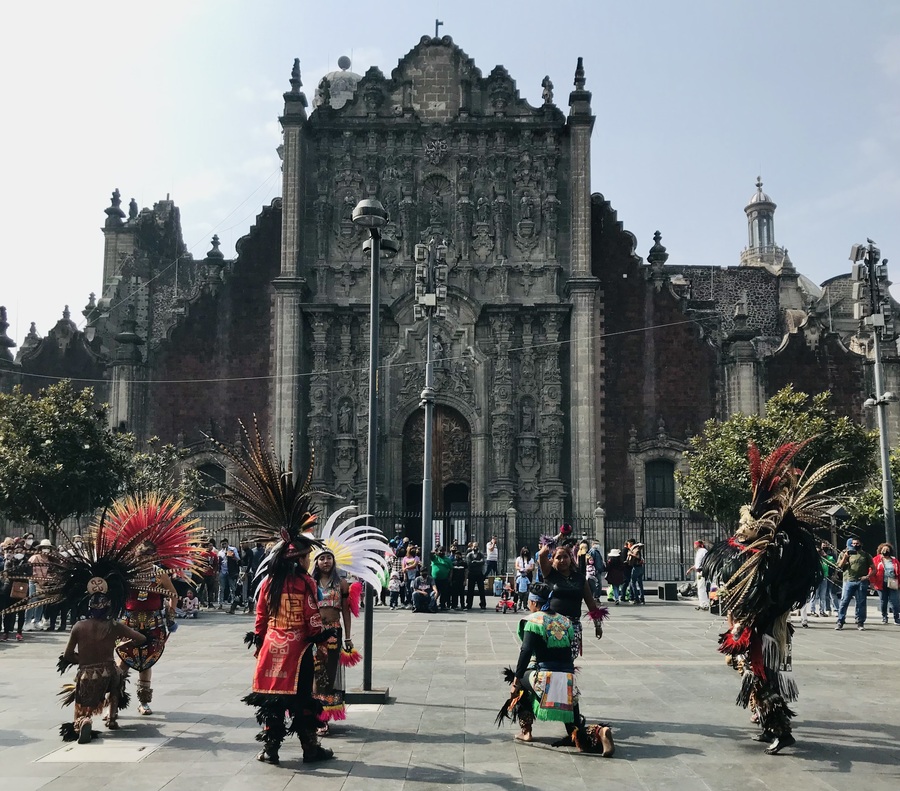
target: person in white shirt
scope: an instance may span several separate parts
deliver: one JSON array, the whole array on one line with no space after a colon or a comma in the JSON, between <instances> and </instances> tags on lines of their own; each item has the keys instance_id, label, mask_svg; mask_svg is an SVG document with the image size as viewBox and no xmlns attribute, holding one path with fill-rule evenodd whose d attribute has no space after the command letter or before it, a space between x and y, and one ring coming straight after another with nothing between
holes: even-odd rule
<instances>
[{"instance_id":1,"label":"person in white shirt","mask_svg":"<svg viewBox=\"0 0 900 791\"><path fill-rule=\"evenodd\" d=\"M498 572L499 550L499 545L496 536L492 536L491 540L487 543L485 552L486 562L486 576L496 575Z\"/></svg>"},{"instance_id":2,"label":"person in white shirt","mask_svg":"<svg viewBox=\"0 0 900 791\"><path fill-rule=\"evenodd\" d=\"M695 609L708 610L710 603L706 580L702 577L702 565L708 551L705 547L703 540L698 540L694 542L695 554L694 564L687 571L686 576L689 576L693 572L697 573L695 577L699 603Z\"/></svg>"}]
</instances>

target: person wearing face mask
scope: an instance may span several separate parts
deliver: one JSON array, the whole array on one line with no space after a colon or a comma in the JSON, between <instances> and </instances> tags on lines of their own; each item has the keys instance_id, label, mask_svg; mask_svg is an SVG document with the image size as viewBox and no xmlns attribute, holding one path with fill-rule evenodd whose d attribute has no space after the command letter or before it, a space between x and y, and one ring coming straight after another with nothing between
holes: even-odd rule
<instances>
[{"instance_id":1,"label":"person wearing face mask","mask_svg":"<svg viewBox=\"0 0 900 791\"><path fill-rule=\"evenodd\" d=\"M849 538L845 549L838 558L837 567L843 571L843 588L835 630L842 630L850 600L855 598L855 613L857 629L863 632L867 614L867 596L870 573L874 567L873 558L862 549L860 538Z\"/></svg>"},{"instance_id":2,"label":"person wearing face mask","mask_svg":"<svg viewBox=\"0 0 900 791\"><path fill-rule=\"evenodd\" d=\"M26 558L24 544L18 543L11 539L7 539L4 543L2 550L4 557L3 573L0 577L0 611L13 606L27 597L29 588L28 579L31 570ZM3 612L2 621L3 630L0 634L0 640L5 641L9 639L11 631L15 628L16 640L21 642L23 638L22 632L25 619L25 610L10 613Z\"/></svg>"},{"instance_id":3,"label":"person wearing face mask","mask_svg":"<svg viewBox=\"0 0 900 791\"><path fill-rule=\"evenodd\" d=\"M43 582L47 576L49 565L49 557L54 548L49 539L42 539L36 547L37 551L28 559L31 566L31 579L29 585L29 597L34 597L43 591ZM36 631L40 630L45 631L49 630L49 622L44 605L40 605L26 612L26 622L31 616L30 625L30 630Z\"/></svg>"},{"instance_id":4,"label":"person wearing face mask","mask_svg":"<svg viewBox=\"0 0 900 791\"><path fill-rule=\"evenodd\" d=\"M884 542L878 546L874 562L874 566L869 576L869 581L878 593L881 607L882 623L888 624L888 611L889 605L893 612L894 624L900 626L900 571L900 560L894 556L894 550L890 543Z\"/></svg>"}]
</instances>

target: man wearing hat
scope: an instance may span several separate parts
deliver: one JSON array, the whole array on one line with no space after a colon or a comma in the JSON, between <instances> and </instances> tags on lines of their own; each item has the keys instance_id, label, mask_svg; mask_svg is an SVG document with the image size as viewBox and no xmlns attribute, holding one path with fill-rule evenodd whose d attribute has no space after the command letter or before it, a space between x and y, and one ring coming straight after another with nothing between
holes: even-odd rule
<instances>
[{"instance_id":1,"label":"man wearing hat","mask_svg":"<svg viewBox=\"0 0 900 791\"><path fill-rule=\"evenodd\" d=\"M703 576L702 571L703 562L708 552L702 539L694 541L695 555L694 563L687 571L685 576L689 577L692 572L696 572L697 592L699 603L695 609L702 610L709 610L710 601L706 581Z\"/></svg>"}]
</instances>

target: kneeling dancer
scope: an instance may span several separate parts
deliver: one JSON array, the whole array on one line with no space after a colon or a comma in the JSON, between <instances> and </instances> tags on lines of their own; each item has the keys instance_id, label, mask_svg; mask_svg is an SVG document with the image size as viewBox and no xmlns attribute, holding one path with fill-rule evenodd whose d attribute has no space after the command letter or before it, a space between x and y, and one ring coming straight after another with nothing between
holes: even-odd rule
<instances>
[{"instance_id":1,"label":"kneeling dancer","mask_svg":"<svg viewBox=\"0 0 900 791\"><path fill-rule=\"evenodd\" d=\"M792 674L790 611L801 608L822 580L822 569L817 549L820 540L812 531L829 526L828 509L837 504L829 489L815 493L821 480L839 465L830 462L809 475L793 466L793 460L807 443L785 443L763 460L754 444L749 447L752 494L751 504L741 508L740 524L733 537L715 544L703 561L703 578L719 580L720 604L728 614L730 629L721 635L719 651L727 655L729 664L743 676L736 704L752 710L752 718L763 730L754 739L768 744L765 752L772 755L795 743L791 722L795 714L788 704L798 699L798 690Z\"/></svg>"},{"instance_id":2,"label":"kneeling dancer","mask_svg":"<svg viewBox=\"0 0 900 791\"><path fill-rule=\"evenodd\" d=\"M579 710L572 648L576 638L574 628L570 619L547 608L552 593L548 585L535 582L529 589L528 605L531 614L520 622L517 633L522 643L515 671L507 667L503 675L510 684L510 700L501 708L496 720L498 727L507 719L517 719L521 730L514 739L531 743L534 720L557 721L565 724L567 736L553 745L573 744L583 752L601 753L606 757L613 756L615 748L610 727L606 724L588 725Z\"/></svg>"}]
</instances>

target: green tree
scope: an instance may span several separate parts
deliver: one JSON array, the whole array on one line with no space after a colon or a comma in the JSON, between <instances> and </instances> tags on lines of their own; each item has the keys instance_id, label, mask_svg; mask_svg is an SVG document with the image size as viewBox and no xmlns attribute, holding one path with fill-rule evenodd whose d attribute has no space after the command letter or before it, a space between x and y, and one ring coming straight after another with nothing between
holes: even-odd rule
<instances>
[{"instance_id":1,"label":"green tree","mask_svg":"<svg viewBox=\"0 0 900 791\"><path fill-rule=\"evenodd\" d=\"M855 534L866 533L871 536L877 536L879 541L883 539L885 530L880 465L880 460L866 488L860 495L850 498L846 507L849 514L848 523L853 529ZM890 464L894 498L894 508L895 514L900 513L900 457L900 451L895 449L890 452ZM869 551L874 551L874 545L868 547Z\"/></svg>"},{"instance_id":2,"label":"green tree","mask_svg":"<svg viewBox=\"0 0 900 791\"><path fill-rule=\"evenodd\" d=\"M68 516L82 517L111 502L119 490L130 453L128 439L110 431L107 424L107 407L95 405L91 387L77 392L70 381L66 380L41 390L36 398L24 393L18 387L8 394L0 394L0 514L11 520L32 522L41 526L45 537L56 541L56 525Z\"/></svg>"},{"instance_id":3,"label":"green tree","mask_svg":"<svg viewBox=\"0 0 900 791\"><path fill-rule=\"evenodd\" d=\"M789 385L767 401L765 416L736 414L724 421L708 420L702 433L691 438L685 457L689 471L679 477L681 499L692 509L725 523L737 523L740 506L750 501L750 480L747 450L749 442L755 442L764 457L782 443L815 438L799 453L795 464L802 469L808 464L815 466L839 459L844 465L831 475L827 485L843 487L846 495L851 497L861 493L877 466L877 435L848 418L837 414L830 408L830 394L826 392L811 396L794 390Z\"/></svg>"},{"instance_id":4,"label":"green tree","mask_svg":"<svg viewBox=\"0 0 900 791\"><path fill-rule=\"evenodd\" d=\"M154 491L179 497L189 506L196 507L209 495L210 489L198 470L184 463L185 454L172 444L160 444L159 437L152 437L147 441L145 450L133 451L126 466L122 483L122 492L127 495L145 494ZM128 435L132 444L135 439Z\"/></svg>"}]
</instances>

